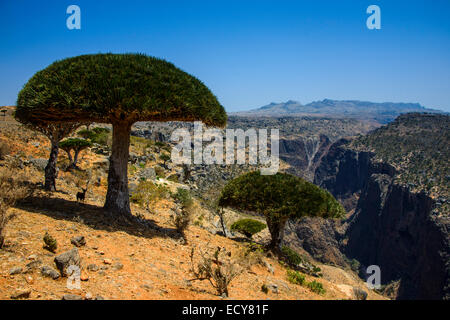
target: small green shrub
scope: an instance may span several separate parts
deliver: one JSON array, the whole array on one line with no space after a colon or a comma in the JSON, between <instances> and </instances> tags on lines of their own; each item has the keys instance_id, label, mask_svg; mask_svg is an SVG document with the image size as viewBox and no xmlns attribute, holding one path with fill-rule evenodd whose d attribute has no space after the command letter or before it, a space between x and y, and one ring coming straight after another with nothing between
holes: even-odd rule
<instances>
[{"instance_id":1,"label":"small green shrub","mask_svg":"<svg viewBox=\"0 0 450 320\"><path fill-rule=\"evenodd\" d=\"M179 182L178 176L175 174L173 174L167 177L168 182L169 181L171 181L177 183Z\"/></svg>"},{"instance_id":2,"label":"small green shrub","mask_svg":"<svg viewBox=\"0 0 450 320\"><path fill-rule=\"evenodd\" d=\"M265 253L265 247L264 245L252 242L247 244L247 252Z\"/></svg>"},{"instance_id":3,"label":"small green shrub","mask_svg":"<svg viewBox=\"0 0 450 320\"><path fill-rule=\"evenodd\" d=\"M182 208L187 208L192 206L193 202L193 200L189 190L181 188L177 188L177 192L173 196L175 200L181 204Z\"/></svg>"},{"instance_id":4,"label":"small green shrub","mask_svg":"<svg viewBox=\"0 0 450 320\"><path fill-rule=\"evenodd\" d=\"M287 246L282 246L282 249L281 249L283 256L288 264L296 266L304 262L304 259L295 251L289 247Z\"/></svg>"},{"instance_id":5,"label":"small green shrub","mask_svg":"<svg viewBox=\"0 0 450 320\"><path fill-rule=\"evenodd\" d=\"M53 253L55 253L57 248L57 241L47 232L46 232L43 238L44 244L44 249L46 249Z\"/></svg>"},{"instance_id":6,"label":"small green shrub","mask_svg":"<svg viewBox=\"0 0 450 320\"><path fill-rule=\"evenodd\" d=\"M311 291L316 293L319 294L325 294L326 290L323 287L322 283L318 282L314 280L314 281L307 283L306 285Z\"/></svg>"},{"instance_id":7,"label":"small green shrub","mask_svg":"<svg viewBox=\"0 0 450 320\"><path fill-rule=\"evenodd\" d=\"M171 156L169 154L165 153L161 153L159 157L160 160L163 161L164 166L166 166L167 160L168 162L171 158Z\"/></svg>"},{"instance_id":8,"label":"small green shrub","mask_svg":"<svg viewBox=\"0 0 450 320\"><path fill-rule=\"evenodd\" d=\"M255 234L261 231L266 228L266 224L263 223L259 221L252 219L241 219L232 224L231 229L233 231L237 231L242 233L249 238L250 238Z\"/></svg>"},{"instance_id":9,"label":"small green shrub","mask_svg":"<svg viewBox=\"0 0 450 320\"><path fill-rule=\"evenodd\" d=\"M181 211L176 212L173 218L174 225L177 230L183 237L186 242L186 237L184 232L192 221L193 211L192 209L193 205L193 200L189 190L178 188L176 193L173 196L177 203L181 204Z\"/></svg>"},{"instance_id":10,"label":"small green shrub","mask_svg":"<svg viewBox=\"0 0 450 320\"><path fill-rule=\"evenodd\" d=\"M166 174L165 176L165 171L162 167L158 166L154 166L156 167L154 169L157 177L165 178Z\"/></svg>"},{"instance_id":11,"label":"small green shrub","mask_svg":"<svg viewBox=\"0 0 450 320\"><path fill-rule=\"evenodd\" d=\"M167 151L170 152L170 146L166 143L158 141L154 143L156 144L155 145L159 150L160 151L162 149Z\"/></svg>"},{"instance_id":12,"label":"small green shrub","mask_svg":"<svg viewBox=\"0 0 450 320\"><path fill-rule=\"evenodd\" d=\"M353 258L350 262L350 266L353 271L358 272L360 268L360 262L358 260L354 259Z\"/></svg>"},{"instance_id":13,"label":"small green shrub","mask_svg":"<svg viewBox=\"0 0 450 320\"><path fill-rule=\"evenodd\" d=\"M151 181L144 180L146 181L140 181L136 189L133 193L131 197L131 201L141 206L147 208L150 212L150 205L159 199L164 198L168 195L169 192L167 188L163 186L157 185Z\"/></svg>"},{"instance_id":14,"label":"small green shrub","mask_svg":"<svg viewBox=\"0 0 450 320\"><path fill-rule=\"evenodd\" d=\"M320 277L323 275L319 272L321 272L321 268L316 266L313 266L312 271L313 273L318 275Z\"/></svg>"},{"instance_id":15,"label":"small green shrub","mask_svg":"<svg viewBox=\"0 0 450 320\"><path fill-rule=\"evenodd\" d=\"M267 295L269 290L266 284L263 284L261 287L261 291L265 293L265 295L266 293Z\"/></svg>"},{"instance_id":16,"label":"small green shrub","mask_svg":"<svg viewBox=\"0 0 450 320\"><path fill-rule=\"evenodd\" d=\"M295 284L300 285L304 285L305 281L305 275L301 274L300 272L291 270L287 270L287 277L289 282Z\"/></svg>"}]
</instances>

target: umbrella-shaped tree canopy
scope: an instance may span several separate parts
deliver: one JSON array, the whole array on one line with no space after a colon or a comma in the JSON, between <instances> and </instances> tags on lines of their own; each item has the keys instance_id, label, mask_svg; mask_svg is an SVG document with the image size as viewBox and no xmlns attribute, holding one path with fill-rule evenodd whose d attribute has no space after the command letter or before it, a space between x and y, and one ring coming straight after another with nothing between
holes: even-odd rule
<instances>
[{"instance_id":1,"label":"umbrella-shaped tree canopy","mask_svg":"<svg viewBox=\"0 0 450 320\"><path fill-rule=\"evenodd\" d=\"M306 216L310 216L326 218L340 218L345 215L345 211L338 201L327 191L301 178L285 173L278 173L274 175L261 175L259 171L253 171L240 176L229 182L223 189L219 201L219 206L228 206L243 210L247 210L264 214L270 232L272 237L271 248L278 248L281 244L283 237L285 224L288 219L297 219Z\"/></svg>"},{"instance_id":2,"label":"umbrella-shaped tree canopy","mask_svg":"<svg viewBox=\"0 0 450 320\"><path fill-rule=\"evenodd\" d=\"M127 170L131 124L137 121L203 121L206 125L225 126L227 118L225 110L207 87L199 80L164 60L140 54L98 54L79 56L58 61L38 72L31 78L18 95L16 117L19 121L26 122L36 121L54 123L79 122L89 123L94 122L113 124L113 141L108 180L108 189L105 206L112 214L130 215Z\"/></svg>"},{"instance_id":3,"label":"umbrella-shaped tree canopy","mask_svg":"<svg viewBox=\"0 0 450 320\"><path fill-rule=\"evenodd\" d=\"M209 125L224 126L227 118L224 109L208 88L199 80L164 60L140 54L97 54L80 56L57 61L34 75L18 95L16 117L21 118L31 117L50 122L91 122L110 123L126 121L191 121L200 120Z\"/></svg>"}]
</instances>

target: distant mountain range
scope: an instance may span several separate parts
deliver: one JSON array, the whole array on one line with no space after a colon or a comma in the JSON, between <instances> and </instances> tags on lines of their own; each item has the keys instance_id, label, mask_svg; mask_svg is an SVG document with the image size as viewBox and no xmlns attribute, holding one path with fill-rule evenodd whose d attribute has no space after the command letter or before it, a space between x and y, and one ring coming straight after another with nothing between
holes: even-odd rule
<instances>
[{"instance_id":1,"label":"distant mountain range","mask_svg":"<svg viewBox=\"0 0 450 320\"><path fill-rule=\"evenodd\" d=\"M289 116L317 116L345 118L354 118L364 120L373 120L382 123L387 123L393 120L399 115L404 113L415 112L443 113L442 111L433 109L426 108L418 103L394 103L390 102L378 103L364 101L350 100L345 100L341 101L335 100L325 99L321 101L317 101L304 105L297 101L290 100L286 102L278 103L272 103L253 110L231 113L232 115L243 116L268 116L272 117Z\"/></svg>"}]
</instances>

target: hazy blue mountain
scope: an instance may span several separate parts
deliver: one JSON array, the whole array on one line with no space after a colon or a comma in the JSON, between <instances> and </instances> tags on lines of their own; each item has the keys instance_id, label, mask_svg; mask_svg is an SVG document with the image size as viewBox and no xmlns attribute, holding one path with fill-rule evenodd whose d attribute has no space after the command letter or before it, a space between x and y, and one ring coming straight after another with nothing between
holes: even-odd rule
<instances>
[{"instance_id":1,"label":"hazy blue mountain","mask_svg":"<svg viewBox=\"0 0 450 320\"><path fill-rule=\"evenodd\" d=\"M321 101L317 101L304 105L297 101L290 100L286 102L269 104L256 109L242 112L233 113L233 115L252 116L317 116L354 118L366 120L374 120L381 123L386 123L392 121L400 114L412 112L421 112L442 113L442 111L426 108L418 103L394 103L390 102L378 103L364 101L350 100L345 100L341 101L335 100L325 99Z\"/></svg>"}]
</instances>

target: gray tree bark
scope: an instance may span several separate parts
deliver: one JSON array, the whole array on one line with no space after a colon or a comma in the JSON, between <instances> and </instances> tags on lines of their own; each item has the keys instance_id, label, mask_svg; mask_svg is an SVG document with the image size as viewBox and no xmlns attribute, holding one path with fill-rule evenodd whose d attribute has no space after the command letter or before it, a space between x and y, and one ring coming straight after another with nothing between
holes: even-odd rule
<instances>
[{"instance_id":1,"label":"gray tree bark","mask_svg":"<svg viewBox=\"0 0 450 320\"><path fill-rule=\"evenodd\" d=\"M49 160L45 168L45 184L44 186L45 190L52 191L56 191L56 183L57 171L56 169L57 159L59 151L59 140L55 139L51 139L51 149L50 153Z\"/></svg>"},{"instance_id":2,"label":"gray tree bark","mask_svg":"<svg viewBox=\"0 0 450 320\"><path fill-rule=\"evenodd\" d=\"M271 235L271 241L269 245L270 248L279 251L281 251L282 242L284 237L284 233L287 220L289 219L284 217L280 218L275 218L266 217L266 220L269 231Z\"/></svg>"},{"instance_id":3,"label":"gray tree bark","mask_svg":"<svg viewBox=\"0 0 450 320\"><path fill-rule=\"evenodd\" d=\"M129 151L131 123L120 122L113 124L113 138L108 177L108 189L104 206L105 209L109 211L111 215L130 217L131 215L127 172Z\"/></svg>"}]
</instances>

